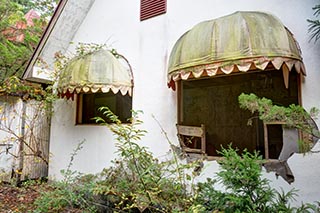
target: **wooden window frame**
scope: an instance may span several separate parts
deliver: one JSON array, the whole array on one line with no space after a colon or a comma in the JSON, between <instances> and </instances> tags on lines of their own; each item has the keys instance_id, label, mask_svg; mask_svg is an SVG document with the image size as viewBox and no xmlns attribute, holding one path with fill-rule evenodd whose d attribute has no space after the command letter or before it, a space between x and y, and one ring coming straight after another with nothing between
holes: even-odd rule
<instances>
[{"instance_id":1,"label":"wooden window frame","mask_svg":"<svg viewBox=\"0 0 320 213\"><path fill-rule=\"evenodd\" d=\"M183 119L184 114L183 109L183 96L184 94L182 80L180 80L176 82L177 90L177 126L182 125L184 122L184 117ZM264 155L265 155L264 159L269 160L274 160L269 158L270 155L268 150L269 146L268 135L268 131L267 126L270 125L282 125L285 123L281 122L263 122L263 130L264 136L263 134L264 150ZM302 100L301 95L301 85L302 79L301 75L297 75L297 100L299 105L301 105ZM213 160L221 158L222 157L216 156L207 156L207 159L211 159ZM181 146L183 151L187 153L191 150L187 149L185 147ZM301 131L299 131L299 138L303 137L302 136ZM205 152L201 152L201 153L206 154ZM178 138L179 136L179 131L178 133ZM197 80L201 80L203 79L199 79Z\"/></svg>"},{"instance_id":2,"label":"wooden window frame","mask_svg":"<svg viewBox=\"0 0 320 213\"><path fill-rule=\"evenodd\" d=\"M76 112L75 119L76 119L75 124L78 125L96 125L95 121L91 122L87 122L83 120L88 120L88 118L84 119L84 95L93 95L93 99L95 100L96 98L94 95L98 95L105 94L106 98L114 96L116 108L115 109L114 114L118 116L122 123L129 123L129 120L127 120L131 117L132 103L132 97L125 95L129 97L125 97L120 94L114 94L110 92L108 93L90 93L86 94L82 93L81 94L77 94L76 108ZM129 98L128 100L130 101L129 106L125 107L121 106L125 103L124 98ZM95 103L89 103L90 108L91 107L95 107ZM96 113L93 113L92 119L94 117L100 116ZM107 123L111 123L113 122L109 121L105 118L105 119ZM127 110L126 112L122 112L122 110ZM107 107L109 106L107 105L102 105ZM120 113L122 116L119 116ZM126 115L126 114L129 116L123 116Z\"/></svg>"},{"instance_id":3,"label":"wooden window frame","mask_svg":"<svg viewBox=\"0 0 320 213\"><path fill-rule=\"evenodd\" d=\"M263 126L264 138L264 144L265 154L264 152L265 156L264 159L269 160L269 148L268 131L268 125L285 125L285 122L275 121L273 122L263 122Z\"/></svg>"},{"instance_id":4,"label":"wooden window frame","mask_svg":"<svg viewBox=\"0 0 320 213\"><path fill-rule=\"evenodd\" d=\"M182 148L185 152L193 153L197 153L205 155L206 151L206 134L205 125L201 124L201 126L192 126L178 125L177 123L176 128L177 126L178 137L180 144ZM200 140L198 145L200 146L199 148L195 147L194 148L190 148L187 146L188 140L193 140L193 138L199 138Z\"/></svg>"}]
</instances>

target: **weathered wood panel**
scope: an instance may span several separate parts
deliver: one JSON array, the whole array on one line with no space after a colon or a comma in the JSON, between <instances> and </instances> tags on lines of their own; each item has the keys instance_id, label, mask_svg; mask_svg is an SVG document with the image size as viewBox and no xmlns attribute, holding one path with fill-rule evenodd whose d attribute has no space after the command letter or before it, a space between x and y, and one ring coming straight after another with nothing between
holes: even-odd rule
<instances>
[{"instance_id":1,"label":"weathered wood panel","mask_svg":"<svg viewBox=\"0 0 320 213\"><path fill-rule=\"evenodd\" d=\"M30 178L31 179L45 177L47 177L48 173L49 149L50 123L50 117L45 110L43 105L35 100L26 102L27 106L25 120L25 135L24 156L23 163L22 180Z\"/></svg>"},{"instance_id":2,"label":"weathered wood panel","mask_svg":"<svg viewBox=\"0 0 320 213\"><path fill-rule=\"evenodd\" d=\"M18 148L17 138L13 136L19 133L20 129L20 124L21 120L17 113L21 111L22 101L18 97L4 96L0 96L0 181L10 182L13 175L13 172L15 168L16 162L16 155Z\"/></svg>"}]
</instances>

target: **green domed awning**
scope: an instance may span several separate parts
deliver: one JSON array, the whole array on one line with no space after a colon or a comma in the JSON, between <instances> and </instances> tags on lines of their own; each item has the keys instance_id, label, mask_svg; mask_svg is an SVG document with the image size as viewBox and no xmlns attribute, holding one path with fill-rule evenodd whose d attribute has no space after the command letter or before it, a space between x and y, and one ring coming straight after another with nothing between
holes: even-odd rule
<instances>
[{"instance_id":1,"label":"green domed awning","mask_svg":"<svg viewBox=\"0 0 320 213\"><path fill-rule=\"evenodd\" d=\"M94 93L99 92L106 93L111 90L115 95L120 91L122 95L129 94L131 97L133 85L133 79L131 71L130 66L126 67L109 51L104 49L101 49L97 51L84 56L75 58L70 61L62 72L59 79L58 86L58 91L63 97L67 94L82 93Z\"/></svg>"},{"instance_id":2,"label":"green domed awning","mask_svg":"<svg viewBox=\"0 0 320 213\"><path fill-rule=\"evenodd\" d=\"M218 74L229 74L236 71L245 72L249 70L265 70L270 63L274 68L278 70L282 68L286 86L288 85L288 76L293 67L299 73L305 74L305 69L302 61L301 52L298 45L291 32L274 16L263 12L238 12L216 19L202 22L198 24L181 36L172 49L169 61L168 76L168 83L169 87L174 87L174 81L192 78L199 78L205 76L209 77Z\"/></svg>"}]
</instances>

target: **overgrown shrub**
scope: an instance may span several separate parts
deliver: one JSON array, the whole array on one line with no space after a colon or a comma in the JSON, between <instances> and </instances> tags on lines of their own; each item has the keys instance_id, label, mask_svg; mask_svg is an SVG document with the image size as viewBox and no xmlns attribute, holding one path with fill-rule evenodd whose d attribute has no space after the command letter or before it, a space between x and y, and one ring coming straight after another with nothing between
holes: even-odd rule
<instances>
[{"instance_id":1,"label":"overgrown shrub","mask_svg":"<svg viewBox=\"0 0 320 213\"><path fill-rule=\"evenodd\" d=\"M139 112L134 112L130 124L122 125L118 118L107 108L101 108L102 112L114 123L109 125L101 118L96 118L97 122L101 122L109 127L115 133L116 139L116 145L119 158L113 161L113 166L104 170L100 175L101 181L98 181L94 191L95 194L105 196L109 204L113 203L113 208L117 210L123 210L132 212L163 212L182 211L187 208L187 201L192 194L187 190L187 179L193 178L184 171L193 166L193 164L182 165L175 162L159 162L146 147L141 146L137 143L146 132L137 127L143 122L138 119Z\"/></svg>"},{"instance_id":2,"label":"overgrown shrub","mask_svg":"<svg viewBox=\"0 0 320 213\"><path fill-rule=\"evenodd\" d=\"M85 141L81 141L71 155L71 158L68 166L66 170L61 170L63 177L63 181L55 181L49 184L49 189L47 186L41 195L35 202L36 207L37 205L36 213L49 212L61 212L68 209L78 209L82 212L96 212L97 209L94 204L94 198L92 195L92 190L94 182L95 177L91 175L87 175L83 176L77 172L70 170L74 160L74 158L81 149L82 149L82 145Z\"/></svg>"},{"instance_id":3,"label":"overgrown shrub","mask_svg":"<svg viewBox=\"0 0 320 213\"><path fill-rule=\"evenodd\" d=\"M197 165L197 162L186 164L178 164L176 155L171 161L161 162L153 157L152 153L145 147L137 143L146 132L137 127L143 122L138 119L139 112L134 112L129 124L121 124L121 121L107 108L102 108L103 113L114 123L108 124L101 118L94 118L100 123L108 126L115 134L118 158L112 161L113 165L94 176L83 176L71 170L72 163L77 153L82 147L82 142L72 153L70 162L66 170L62 170L64 179L53 184L53 190L43 193L41 197L35 202L38 207L38 212L58 212L70 208L76 208L86 212L183 212L189 208L192 195L188 183L192 183L193 174L190 170Z\"/></svg>"},{"instance_id":4,"label":"overgrown shrub","mask_svg":"<svg viewBox=\"0 0 320 213\"><path fill-rule=\"evenodd\" d=\"M155 158L147 148L137 144L146 132L138 128L142 122L138 118L138 112L133 112L133 116L129 124L123 125L113 113L107 108L102 108L103 113L114 123L109 125L101 118L96 118L97 122L107 125L115 134L118 157L110 168L105 168L100 174L82 176L71 170L72 163L76 154L82 147L80 143L71 156L71 160L66 170L62 172L64 179L52 185L53 189L43 193L41 197L36 201L38 208L37 212L61 212L73 208L79 209L83 212L157 212L172 213L241 212L260 212L264 213L279 212L292 213L305 212L319 212L319 205L304 204L297 208L290 207L289 203L296 195L294 190L287 192L278 192L271 187L268 180L262 177L261 163L263 158L256 153L250 153L245 150L240 156L235 149L230 148L221 150L223 159L218 161L221 167L215 179L209 179L205 182L194 184L193 179L196 174L191 171L197 166L197 162L189 164L182 164L177 161L177 156L173 155L172 161L162 162ZM224 191L218 191L214 185L218 183L225 187Z\"/></svg>"},{"instance_id":5,"label":"overgrown shrub","mask_svg":"<svg viewBox=\"0 0 320 213\"><path fill-rule=\"evenodd\" d=\"M237 150L231 148L231 146L227 149L222 149L221 153L224 159L219 160L220 170L217 174L217 180L209 179L205 182L199 183L194 205L203 207L201 212L206 212L219 211L227 213L239 212L262 212L264 213L283 212L287 213L292 212L317 212L317 206L308 204L298 208L290 207L289 201L292 201L296 196L296 191L292 190L286 193L282 191L278 192L269 185L269 181L265 178L262 177L261 163L263 162L262 157L255 153L252 154L245 150L242 155L238 155ZM224 192L215 189L215 183L221 183L225 188Z\"/></svg>"}]
</instances>

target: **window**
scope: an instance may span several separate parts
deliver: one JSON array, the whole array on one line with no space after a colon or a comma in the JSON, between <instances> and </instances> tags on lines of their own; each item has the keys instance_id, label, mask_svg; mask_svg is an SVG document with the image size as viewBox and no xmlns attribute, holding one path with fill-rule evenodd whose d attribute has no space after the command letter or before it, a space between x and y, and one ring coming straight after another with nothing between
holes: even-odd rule
<instances>
[{"instance_id":1,"label":"window","mask_svg":"<svg viewBox=\"0 0 320 213\"><path fill-rule=\"evenodd\" d=\"M103 93L83 94L79 94L77 100L77 111L76 124L94 124L96 123L93 118L98 116L104 118L107 122L111 121L105 118L99 110L99 108L103 106L107 106L114 114L118 116L123 123L127 123L129 118L131 118L132 101L132 97L128 95L122 96L120 92L116 94L110 93Z\"/></svg>"},{"instance_id":2,"label":"window","mask_svg":"<svg viewBox=\"0 0 320 213\"><path fill-rule=\"evenodd\" d=\"M166 13L166 0L141 0L140 3L140 21L141 21L160 15Z\"/></svg>"},{"instance_id":3,"label":"window","mask_svg":"<svg viewBox=\"0 0 320 213\"><path fill-rule=\"evenodd\" d=\"M253 115L247 110L240 109L238 102L238 96L242 93L254 93L260 97L265 97L273 100L274 104L286 106L293 104L298 104L298 95L299 75L294 71L290 72L289 88L285 89L282 72L283 71L275 70L254 72L254 70L244 74L231 74L213 78L205 79L180 81L178 89L179 93L178 98L178 124L182 125L195 126L205 125L206 129L206 154L210 156L218 156L218 150L221 150L221 146L226 147L231 143L233 147L237 147L240 151L246 149L251 152L257 149L263 156L265 152L264 133L264 129L263 122ZM281 125L272 125L268 127L268 146L267 150L269 158L277 159L282 149L282 129ZM247 125L249 117L254 119L251 126Z\"/></svg>"}]
</instances>

